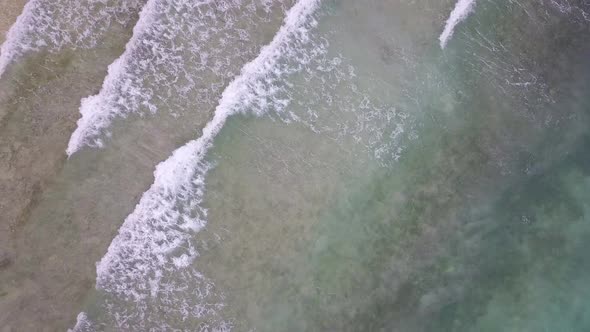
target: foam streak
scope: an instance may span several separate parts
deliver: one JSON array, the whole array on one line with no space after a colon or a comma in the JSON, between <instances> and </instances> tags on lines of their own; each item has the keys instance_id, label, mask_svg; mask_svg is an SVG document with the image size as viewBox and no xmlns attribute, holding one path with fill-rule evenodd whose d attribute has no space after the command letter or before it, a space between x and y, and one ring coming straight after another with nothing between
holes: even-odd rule
<instances>
[{"instance_id":1,"label":"foam streak","mask_svg":"<svg viewBox=\"0 0 590 332\"><path fill-rule=\"evenodd\" d=\"M448 19L447 19L445 27L439 38L441 48L444 49L446 45L450 39L453 35L455 27L460 23L467 18L468 15L472 12L475 5L475 0L459 0L456 4Z\"/></svg>"}]
</instances>

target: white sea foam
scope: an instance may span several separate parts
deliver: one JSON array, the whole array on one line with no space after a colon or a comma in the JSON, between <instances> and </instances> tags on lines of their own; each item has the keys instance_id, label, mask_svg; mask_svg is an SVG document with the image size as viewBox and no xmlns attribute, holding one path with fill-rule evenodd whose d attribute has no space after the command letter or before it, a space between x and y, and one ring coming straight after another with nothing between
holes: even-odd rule
<instances>
[{"instance_id":1,"label":"white sea foam","mask_svg":"<svg viewBox=\"0 0 590 332\"><path fill-rule=\"evenodd\" d=\"M461 22L466 19L468 15L472 12L475 5L475 0L459 0L456 4L448 19L447 19L445 27L439 38L441 48L445 48L448 42L452 36L454 32L455 27Z\"/></svg>"},{"instance_id":2,"label":"white sea foam","mask_svg":"<svg viewBox=\"0 0 590 332\"><path fill-rule=\"evenodd\" d=\"M295 122L302 124L319 136L328 137L347 145L346 141L360 147L385 167L399 160L404 149L404 143L411 139L416 112L412 115L407 110L415 106L415 101L399 96L393 99L391 94L385 97L376 95L373 89L356 76L351 60L341 56L338 49L332 51L328 43L318 44L318 42L326 39L321 37L314 41L316 55L306 66L305 70L299 79L300 84L290 83L288 91L282 91L281 99L290 105L288 111L271 112L270 116L288 123Z\"/></svg>"},{"instance_id":3,"label":"white sea foam","mask_svg":"<svg viewBox=\"0 0 590 332\"><path fill-rule=\"evenodd\" d=\"M77 318L76 324L73 329L68 329L68 332L92 332L96 330L92 327L92 323L88 318L86 313L84 312L80 312L77 317Z\"/></svg>"},{"instance_id":4,"label":"white sea foam","mask_svg":"<svg viewBox=\"0 0 590 332\"><path fill-rule=\"evenodd\" d=\"M281 60L302 49L309 40L307 31L316 24L312 13L318 8L319 0L300 0L288 12L283 25L269 44L262 48L258 56L243 67L240 74L223 91L212 120L205 126L200 137L173 152L170 158L158 165L154 173L155 181L148 191L144 193L133 213L128 216L108 249L106 254L97 265L97 288L123 300L133 301L142 320L146 317L145 310L147 300L154 299L184 317L215 316L223 298L215 294L212 283L190 265L199 254L190 239L206 224L206 210L200 206L204 194L205 176L211 166L203 159L229 116L240 112L253 111L260 115L274 105L265 101L276 91L273 83L275 78L290 72ZM221 324L217 328L222 331L231 328L228 324ZM125 322L117 320L117 326L124 326ZM167 278L168 273L174 273L174 278ZM174 296L175 293L184 293L184 296ZM186 296L187 291L193 296Z\"/></svg>"},{"instance_id":5,"label":"white sea foam","mask_svg":"<svg viewBox=\"0 0 590 332\"><path fill-rule=\"evenodd\" d=\"M110 26L115 22L125 25L131 22L136 14L143 4L145 0L119 0L115 1L99 0L56 0L52 1L42 0L30 0L24 7L22 12L7 33L6 39L0 49L0 78L11 63L27 53L40 51L57 52L65 48L90 48L96 46Z\"/></svg>"},{"instance_id":6,"label":"white sea foam","mask_svg":"<svg viewBox=\"0 0 590 332\"><path fill-rule=\"evenodd\" d=\"M66 152L69 156L85 146L102 147L104 136L110 136L109 128L114 119L132 114L153 114L163 106L173 112L181 112L186 109L195 109L194 101L200 101L221 93L224 78L235 76L243 63L256 50L256 43L246 43L250 38L249 30L255 29L256 23L250 18L256 16L259 9L270 11L271 4L264 0L149 0L141 13L132 38L126 46L125 52L110 67L100 92L82 100L80 109L81 117L75 130L70 139ZM207 87L198 79L208 80Z\"/></svg>"},{"instance_id":7,"label":"white sea foam","mask_svg":"<svg viewBox=\"0 0 590 332\"><path fill-rule=\"evenodd\" d=\"M158 14L158 0L149 0L143 8L138 21L133 30L133 35L131 39L127 44L124 53L108 67L108 72L99 95L92 96L82 99L80 109L81 117L77 122L77 128L73 133L68 144L66 152L70 155L79 149L85 141L85 137L95 135L100 132L99 128L107 127L114 112L107 111L116 107L114 106L100 108L104 98L102 95L117 94L116 90L119 85L133 96L129 99L137 98L141 98L141 91L129 88L125 89L124 86L129 86L129 82L124 76L125 67L131 61L133 48L141 44L143 35L154 23ZM101 139L95 139L94 144L98 146L102 145ZM138 106L136 101L134 107Z\"/></svg>"}]
</instances>

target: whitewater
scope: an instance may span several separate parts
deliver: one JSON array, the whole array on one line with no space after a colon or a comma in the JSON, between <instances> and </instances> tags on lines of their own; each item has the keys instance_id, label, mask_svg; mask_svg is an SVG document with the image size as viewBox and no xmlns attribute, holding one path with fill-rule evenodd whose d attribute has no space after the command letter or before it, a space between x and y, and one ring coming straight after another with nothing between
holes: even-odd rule
<instances>
[{"instance_id":1,"label":"whitewater","mask_svg":"<svg viewBox=\"0 0 590 332\"><path fill-rule=\"evenodd\" d=\"M456 4L450 15L447 20L443 31L439 37L440 45L441 48L444 49L454 33L456 26L466 19L470 13L474 10L476 0L459 0Z\"/></svg>"},{"instance_id":2,"label":"whitewater","mask_svg":"<svg viewBox=\"0 0 590 332\"><path fill-rule=\"evenodd\" d=\"M154 173L155 181L148 191L144 193L133 213L128 216L110 246L106 254L97 265L97 287L110 293L141 303L148 296L161 296L162 278L166 270L189 269L198 253L191 243L190 238L206 225L206 210L199 206L204 193L205 175L211 166L204 159L207 152L229 116L253 109L254 113L259 115L265 110L259 106L266 104L264 100L272 95L272 89L267 89L265 85L269 83L270 76L276 75L277 63L284 57L289 55L294 47L305 45L308 40L307 31L313 24L312 14L319 4L319 0L300 0L288 11L284 23L270 44L262 48L259 55L255 59L244 66L239 75L224 90L212 120L206 124L199 138L188 143L174 152L170 158L158 165ZM197 305L191 309L193 314L198 316L212 313ZM187 211L198 212L196 217L178 210L184 204ZM189 273L194 279L201 279L200 273L195 270ZM169 255L181 248L182 254ZM185 306L181 306L181 310L187 310ZM202 297L198 300L206 300Z\"/></svg>"},{"instance_id":3,"label":"whitewater","mask_svg":"<svg viewBox=\"0 0 590 332\"><path fill-rule=\"evenodd\" d=\"M174 117L179 117L197 107L196 103L206 100L219 93L228 78L236 74L236 68L255 51L258 37L253 34L261 23L256 21L257 11L261 10L268 16L272 7L282 6L284 1L269 2L256 0L238 1L222 1L150 0L143 9L130 41L126 45L125 51L110 67L99 94L82 99L80 109L81 117L77 122L77 127L70 139L66 153L70 156L85 146L102 147L111 134L110 128L115 119L136 116L152 116L162 109L167 109ZM208 86L203 83L208 78Z\"/></svg>"},{"instance_id":4,"label":"whitewater","mask_svg":"<svg viewBox=\"0 0 590 332\"><path fill-rule=\"evenodd\" d=\"M104 34L114 22L124 25L132 22L133 18L131 14L138 10L144 4L143 0L116 1L110 2L105 0L61 1L29 0L26 4L22 12L7 33L6 39L0 49L0 78L4 74L9 65L26 54L34 53L44 50L55 53L65 48L91 48L101 41Z\"/></svg>"}]
</instances>

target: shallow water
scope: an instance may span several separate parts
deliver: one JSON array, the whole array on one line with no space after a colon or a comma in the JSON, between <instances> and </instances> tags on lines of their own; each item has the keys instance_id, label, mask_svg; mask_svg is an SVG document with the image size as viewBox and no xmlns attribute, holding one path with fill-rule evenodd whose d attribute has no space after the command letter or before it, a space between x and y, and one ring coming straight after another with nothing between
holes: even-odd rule
<instances>
[{"instance_id":1,"label":"shallow water","mask_svg":"<svg viewBox=\"0 0 590 332\"><path fill-rule=\"evenodd\" d=\"M35 141L53 146L19 162L32 170L47 157L57 165L6 177L16 187L44 179L37 189L21 189L31 197L25 208L12 207L20 219L15 231L2 230L11 245L1 270L0 305L7 308L20 304L19 312L0 317L0 321L13 330L33 329L91 331L480 331L585 331L590 325L586 286L590 264L584 253L584 239L590 230L586 199L590 186L587 152L590 6L583 1L478 1L452 20L455 1L371 1L333 0L196 2L149 0L132 34L104 36L118 52L57 49L17 59L0 81L20 108L35 103L24 91L39 89L70 109L79 108L86 120L53 125L61 132L58 139L45 130L34 131ZM28 137L32 121L2 103L5 120L3 148ZM64 83L51 84L49 72L62 69L70 82L92 81L91 88L67 92ZM60 112L23 112L52 124ZM38 62L48 69L42 77L15 84L14 78L39 75ZM451 21L454 31L441 47L441 34ZM8 191L2 191L2 200L10 201ZM105 66L119 57L108 73ZM26 310L38 313L32 321Z\"/></svg>"},{"instance_id":2,"label":"shallow water","mask_svg":"<svg viewBox=\"0 0 590 332\"><path fill-rule=\"evenodd\" d=\"M59 214L64 208L52 209L40 218L35 217L35 210L45 197L52 196L50 189L65 161L63 150L75 122L80 99L99 87L106 68L121 52L137 18L138 5L134 8L130 1L125 4L115 1L104 4L109 20L95 28L93 20L85 21L83 14L93 10L85 7L64 9L73 2L56 2L30 1L8 34L0 55L2 66L7 65L0 81L0 210L0 253L2 264L0 275L0 323L6 331L54 330L65 329L74 322L73 313L80 305L85 293L93 285L94 271L92 263L85 267L80 263L89 260L84 250L71 251L70 244L83 236L78 228L72 227L71 216L59 218L59 223L48 223L52 215ZM54 28L61 24L78 24L77 33L94 29L94 33L83 41L68 40L68 31L57 32ZM28 13L38 14L42 12L46 15L32 18ZM28 24L34 19L36 24Z\"/></svg>"}]
</instances>

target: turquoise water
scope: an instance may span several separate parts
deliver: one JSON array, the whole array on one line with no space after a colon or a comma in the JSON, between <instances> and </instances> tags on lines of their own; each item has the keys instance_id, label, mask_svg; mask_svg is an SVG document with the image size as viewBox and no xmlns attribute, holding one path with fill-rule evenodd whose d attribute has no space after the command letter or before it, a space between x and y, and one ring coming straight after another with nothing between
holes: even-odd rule
<instances>
[{"instance_id":1,"label":"turquoise water","mask_svg":"<svg viewBox=\"0 0 590 332\"><path fill-rule=\"evenodd\" d=\"M42 228L61 226L66 211L73 225L93 224L87 231L77 227L71 233L83 239L69 247L70 256L79 257L78 251L97 253L96 287L83 289L78 312L68 314L76 331L590 331L589 260L585 252L585 240L590 234L590 176L588 108L590 6L583 1L478 1L458 24L443 50L438 39L455 1L302 1L265 7L266 1L247 3L255 7L242 22L232 14L242 10L239 3L209 5L216 38L211 53L225 63L207 75L194 74L195 86L183 80L204 68L191 62L201 58L206 49L182 48L184 33L199 35L186 20L174 25L171 19L202 12L179 1L157 2L171 12L155 20L164 32L159 37L143 36L163 52L173 54L154 67L135 65L152 53L137 53L138 60L106 80L118 88L103 87L97 96L97 113L116 104L117 115L91 139L102 142L72 152L30 216L29 224L39 228L34 237L43 244ZM234 39L245 25L253 43L241 55L228 57L223 38ZM169 81L166 60L184 64L183 79ZM170 24L179 44L157 43ZM153 88L159 81L166 83L161 92ZM154 99L156 112L145 112ZM152 178L148 173L163 158ZM220 84L206 90L209 80ZM78 260L86 269L94 263ZM93 216L85 210L92 201Z\"/></svg>"}]
</instances>

